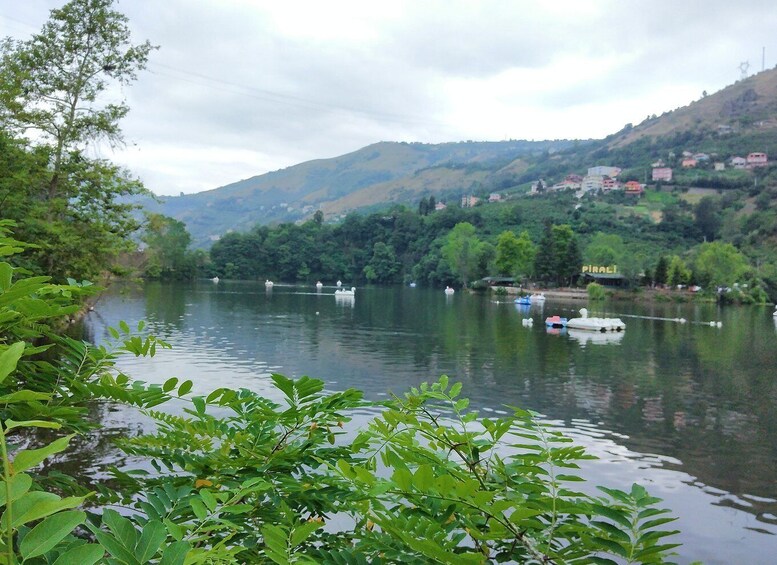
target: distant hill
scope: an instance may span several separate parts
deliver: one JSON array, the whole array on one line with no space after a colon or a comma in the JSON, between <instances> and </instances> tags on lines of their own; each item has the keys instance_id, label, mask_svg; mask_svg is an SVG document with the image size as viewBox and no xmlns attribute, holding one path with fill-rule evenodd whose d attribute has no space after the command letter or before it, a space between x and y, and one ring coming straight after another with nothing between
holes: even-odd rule
<instances>
[{"instance_id":1,"label":"distant hill","mask_svg":"<svg viewBox=\"0 0 777 565\"><path fill-rule=\"evenodd\" d=\"M626 128L614 136L610 136L608 144L611 148L622 147L644 137L661 138L684 132L702 129L713 130L723 135L741 133L755 129L763 131L777 129L777 70L770 69L741 80L711 95L704 96L688 105L655 117L651 117L633 128Z\"/></svg>"},{"instance_id":2,"label":"distant hill","mask_svg":"<svg viewBox=\"0 0 777 565\"><path fill-rule=\"evenodd\" d=\"M380 142L336 158L311 161L196 194L161 198L160 202L145 201L143 205L146 209L173 217L185 223L197 246L205 246L229 230L244 231L256 225L304 219L320 208L330 218L350 211L387 203L416 203L424 196L459 198L464 191L510 182L515 172L525 170L526 165L521 159L531 159L571 147L572 140L540 141L464 142L436 144Z\"/></svg>"},{"instance_id":3,"label":"distant hill","mask_svg":"<svg viewBox=\"0 0 777 565\"><path fill-rule=\"evenodd\" d=\"M679 159L683 151L707 152L717 160L758 150L777 157L777 70L772 69L752 76L661 116L650 116L638 125L627 124L622 130L600 140L575 141L569 140L540 141L460 142L436 144L380 142L339 157L311 161L196 194L164 198L159 202L144 202L146 208L184 221L197 247L206 247L228 231L246 231L258 224L269 224L307 219L319 208L328 220L336 219L352 211L375 210L395 203L416 205L421 198L433 195L437 201L457 202L462 195L469 193L485 196L490 192L516 192L529 181L540 178L553 182L572 172L583 174L592 165L615 165L625 169L624 175L642 181L655 159Z\"/></svg>"}]
</instances>

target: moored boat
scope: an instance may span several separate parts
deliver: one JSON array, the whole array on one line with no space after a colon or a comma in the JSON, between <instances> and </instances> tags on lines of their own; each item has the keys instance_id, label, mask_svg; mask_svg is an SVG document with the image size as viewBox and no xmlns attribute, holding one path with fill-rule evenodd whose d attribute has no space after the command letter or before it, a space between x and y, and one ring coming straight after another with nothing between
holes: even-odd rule
<instances>
[{"instance_id":1,"label":"moored boat","mask_svg":"<svg viewBox=\"0 0 777 565\"><path fill-rule=\"evenodd\" d=\"M336 297L344 297L348 296L351 297L355 296L355 291L356 289L357 288L353 287L349 290L345 289L340 289L336 290L334 294L335 294Z\"/></svg>"},{"instance_id":2,"label":"moored boat","mask_svg":"<svg viewBox=\"0 0 777 565\"><path fill-rule=\"evenodd\" d=\"M614 331L620 331L625 330L626 325L618 318L608 318L588 317L588 311L585 307L580 310L581 317L569 319L567 322L567 328L601 332Z\"/></svg>"},{"instance_id":3,"label":"moored boat","mask_svg":"<svg viewBox=\"0 0 777 565\"><path fill-rule=\"evenodd\" d=\"M521 296L515 299L514 302L515 304L524 305L530 305L531 301L530 296L526 295L527 296Z\"/></svg>"},{"instance_id":4,"label":"moored boat","mask_svg":"<svg viewBox=\"0 0 777 565\"><path fill-rule=\"evenodd\" d=\"M567 326L568 320L567 318L556 315L554 316L550 316L546 318L545 322L546 326L553 328L563 328Z\"/></svg>"}]
</instances>

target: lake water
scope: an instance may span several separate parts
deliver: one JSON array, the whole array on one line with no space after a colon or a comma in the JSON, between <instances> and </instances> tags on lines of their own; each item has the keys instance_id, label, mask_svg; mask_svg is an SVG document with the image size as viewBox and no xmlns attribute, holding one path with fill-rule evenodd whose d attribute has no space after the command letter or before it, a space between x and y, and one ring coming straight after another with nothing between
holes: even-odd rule
<instances>
[{"instance_id":1,"label":"lake water","mask_svg":"<svg viewBox=\"0 0 777 565\"><path fill-rule=\"evenodd\" d=\"M463 394L482 415L506 413L507 404L535 410L588 448L600 460L586 464L583 471L591 483L628 489L633 481L644 485L678 516L679 563L777 563L777 331L770 307L720 307L709 304L640 304L616 302L588 305L591 315L619 315L628 326L623 333L607 335L545 329L546 315L574 316L583 303L547 300L543 307L518 307L511 302L496 302L493 296L462 293L447 297L441 289L401 288L359 288L354 300L336 300L333 287L278 286L267 292L263 283L202 281L196 283L114 287L102 297L85 321L88 336L98 343L108 338L106 327L125 319L131 326L144 319L155 333L175 346L151 359L125 359L120 365L135 379L159 383L172 376L194 380L195 392L204 393L218 387L245 387L275 397L268 375L276 371L291 377L306 375L324 380L330 390L361 388L369 398L379 399L446 374L463 384ZM104 435L123 434L140 426L129 412L104 411L102 416L111 427ZM105 448L100 442L91 447L96 460ZM686 318L686 324L649 318ZM533 327L523 326L522 319L532 317Z\"/></svg>"}]
</instances>

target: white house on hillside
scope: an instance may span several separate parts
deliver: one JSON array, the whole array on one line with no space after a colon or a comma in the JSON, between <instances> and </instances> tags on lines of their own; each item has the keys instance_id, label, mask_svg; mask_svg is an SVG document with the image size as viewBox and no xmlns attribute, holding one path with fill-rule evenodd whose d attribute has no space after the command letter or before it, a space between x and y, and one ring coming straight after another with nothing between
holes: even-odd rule
<instances>
[{"instance_id":1,"label":"white house on hillside","mask_svg":"<svg viewBox=\"0 0 777 565\"><path fill-rule=\"evenodd\" d=\"M588 176L607 176L615 178L620 174L621 170L619 167L609 166L596 166L594 167L588 168Z\"/></svg>"}]
</instances>

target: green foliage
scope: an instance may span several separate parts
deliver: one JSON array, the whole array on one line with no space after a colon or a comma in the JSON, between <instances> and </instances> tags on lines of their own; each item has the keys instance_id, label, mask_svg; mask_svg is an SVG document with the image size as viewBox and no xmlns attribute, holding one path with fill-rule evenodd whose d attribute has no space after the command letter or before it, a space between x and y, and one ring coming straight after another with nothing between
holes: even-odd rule
<instances>
[{"instance_id":1,"label":"green foliage","mask_svg":"<svg viewBox=\"0 0 777 565\"><path fill-rule=\"evenodd\" d=\"M547 222L535 259L535 274L538 280L549 282L553 282L558 285L571 285L581 273L582 257L578 246L577 237L569 225L552 225Z\"/></svg>"},{"instance_id":2,"label":"green foliage","mask_svg":"<svg viewBox=\"0 0 777 565\"><path fill-rule=\"evenodd\" d=\"M365 402L360 391L324 392L324 382L306 377L295 380L276 374L271 377L281 402L272 401L249 390L217 389L205 396L190 397L192 382L171 378L159 386L133 381L114 367L118 354L151 355L166 344L124 323L109 331L116 344L109 349L55 336L46 327L69 310L69 301L93 288L83 284L53 285L39 277L19 278L10 263L0 262L0 456L3 476L0 485L0 562L161 564L270 562L283 563L559 562L580 562L612 558L649 563L661 563L675 545L661 541L673 533L660 527L673 519L637 484L629 493L604 488L602 497L576 491L578 462L591 457L552 427L519 408L503 419L480 418L461 396L461 383L451 384L446 376L381 403ZM122 449L157 470L156 474L114 469L112 487L84 493L75 481L57 481L57 492L40 464L56 453L66 453L73 430L87 433L94 423L85 420L84 403L97 400L134 405L157 423L154 433L122 439ZM46 428L58 437L11 445L5 439L34 428ZM0 256L11 257L25 246L9 237L0 225ZM185 407L174 414L155 407L174 397ZM346 424L357 416L363 420L366 410L377 415L356 430ZM52 361L41 363L33 357L46 348ZM85 527L92 537L88 543L76 531ZM82 509L87 497L99 513ZM122 514L110 507L122 503Z\"/></svg>"},{"instance_id":3,"label":"green foliage","mask_svg":"<svg viewBox=\"0 0 777 565\"><path fill-rule=\"evenodd\" d=\"M686 285L690 282L692 273L687 267L685 262L680 257L675 255L670 258L667 273L666 283L671 287L674 287L678 285Z\"/></svg>"},{"instance_id":4,"label":"green foliage","mask_svg":"<svg viewBox=\"0 0 777 565\"><path fill-rule=\"evenodd\" d=\"M600 301L606 299L606 292L605 288L601 285L594 282L590 282L586 287L588 299L592 301Z\"/></svg>"},{"instance_id":5,"label":"green foliage","mask_svg":"<svg viewBox=\"0 0 777 565\"><path fill-rule=\"evenodd\" d=\"M11 150L1 163L3 176L12 181L6 186L0 186L4 217L17 220L19 236L28 241L38 242L38 247L26 257L27 266L38 272L59 278L97 275L119 252L130 248L129 235L138 228L131 212L135 206L117 201L121 197L143 193L143 186L124 170L104 160L89 157L88 147L99 140L121 143L120 119L129 111L125 103L116 100L117 90L111 85L128 85L145 65L151 45L131 45L127 18L112 9L112 0L72 0L61 8L54 10L40 32L27 41L5 40L0 47L0 120L3 126L0 145Z\"/></svg>"},{"instance_id":6,"label":"green foliage","mask_svg":"<svg viewBox=\"0 0 777 565\"><path fill-rule=\"evenodd\" d=\"M162 215L146 213L145 232L142 237L143 242L148 246L146 252L148 261L145 268L145 274L147 278L163 278L184 279L193 278L196 274L194 253L187 250L192 239L183 222Z\"/></svg>"},{"instance_id":7,"label":"green foliage","mask_svg":"<svg viewBox=\"0 0 777 565\"><path fill-rule=\"evenodd\" d=\"M484 248L482 241L477 237L475 227L467 222L455 225L448 235L441 251L450 268L458 277L463 286L466 287L473 276L477 271Z\"/></svg>"},{"instance_id":8,"label":"green foliage","mask_svg":"<svg viewBox=\"0 0 777 565\"><path fill-rule=\"evenodd\" d=\"M368 264L364 269L365 276L370 283L394 283L398 281L401 265L397 259L393 247L382 242L376 242L373 247L373 252Z\"/></svg>"},{"instance_id":9,"label":"green foliage","mask_svg":"<svg viewBox=\"0 0 777 565\"><path fill-rule=\"evenodd\" d=\"M659 257L659 258L654 271L653 279L656 284L667 284L668 274L669 262L667 258L663 255Z\"/></svg>"},{"instance_id":10,"label":"green foliage","mask_svg":"<svg viewBox=\"0 0 777 565\"><path fill-rule=\"evenodd\" d=\"M585 263L602 266L617 265L621 264L626 251L622 237L616 234L606 234L602 232L597 232L586 247L583 254Z\"/></svg>"},{"instance_id":11,"label":"green foliage","mask_svg":"<svg viewBox=\"0 0 777 565\"><path fill-rule=\"evenodd\" d=\"M517 238L513 231L505 231L500 234L497 241L495 265L499 274L517 277L517 279L526 278L531 275L533 269L536 252L536 248L532 242L527 231L525 229Z\"/></svg>"},{"instance_id":12,"label":"green foliage","mask_svg":"<svg viewBox=\"0 0 777 565\"><path fill-rule=\"evenodd\" d=\"M732 244L717 242L701 244L694 265L694 274L699 284L705 287L731 286L739 282L748 269L747 260Z\"/></svg>"}]
</instances>

